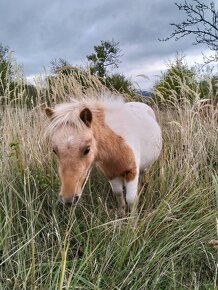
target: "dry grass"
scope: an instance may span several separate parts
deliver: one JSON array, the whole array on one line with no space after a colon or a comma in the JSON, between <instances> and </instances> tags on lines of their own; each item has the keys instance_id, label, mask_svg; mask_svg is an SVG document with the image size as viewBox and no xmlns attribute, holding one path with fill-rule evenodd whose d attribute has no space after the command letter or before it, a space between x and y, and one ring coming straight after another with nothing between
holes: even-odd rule
<instances>
[{"instance_id":1,"label":"dry grass","mask_svg":"<svg viewBox=\"0 0 218 290\"><path fill-rule=\"evenodd\" d=\"M218 188L217 171L218 167L217 124L215 119L205 119L187 103L183 107L175 105L169 109L155 107L159 121L163 131L164 147L160 158L147 174L141 191L139 208L140 216L136 230L131 229L130 216L119 220L116 215L116 207L107 182L94 171L85 189L80 206L75 209L66 209L58 203L56 195L59 185L55 161L49 145L44 136L46 119L43 109L46 103L54 103L68 100L69 96L80 97L85 95L98 97L107 92L100 82L92 77L86 79L87 89L83 89L75 78L61 76L52 84L53 98L48 101L48 92L44 86L37 84L38 96L34 109L16 105L22 95L22 91L17 92L17 102L8 103L0 113L0 152L1 156L0 171L0 254L0 289L129 289L217 289L217 250L208 242L218 238L216 223L218 204Z\"/></svg>"}]
</instances>

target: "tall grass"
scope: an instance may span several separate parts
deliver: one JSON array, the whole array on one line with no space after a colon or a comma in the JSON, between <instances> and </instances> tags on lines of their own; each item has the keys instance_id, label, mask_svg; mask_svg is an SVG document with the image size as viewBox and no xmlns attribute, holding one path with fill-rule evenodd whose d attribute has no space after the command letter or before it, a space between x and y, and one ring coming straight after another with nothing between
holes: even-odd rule
<instances>
[{"instance_id":1,"label":"tall grass","mask_svg":"<svg viewBox=\"0 0 218 290\"><path fill-rule=\"evenodd\" d=\"M97 289L133 289L161 289L217 289L218 251L210 245L210 241L218 238L216 221L218 205L218 167L217 124L215 119L205 118L187 102L183 107L175 103L168 108L155 108L163 133L164 145L162 155L146 174L142 188L139 193L140 199L138 208L139 219L135 230L131 226L131 217L117 218L116 204L107 181L94 170L87 184L79 207L67 209L57 202L57 195L59 184L55 161L48 141L44 135L46 120L43 107L48 100L48 91L45 86L37 85L37 98L32 110L19 102L23 95L21 88L17 93L17 102L8 102L0 112L0 152L1 156L0 175L0 289ZM79 98L85 95L93 95L97 97L106 92L104 87L95 78L87 79L88 84L85 92L76 78L60 76L52 85L52 94L49 103L69 100L69 95Z\"/></svg>"}]
</instances>

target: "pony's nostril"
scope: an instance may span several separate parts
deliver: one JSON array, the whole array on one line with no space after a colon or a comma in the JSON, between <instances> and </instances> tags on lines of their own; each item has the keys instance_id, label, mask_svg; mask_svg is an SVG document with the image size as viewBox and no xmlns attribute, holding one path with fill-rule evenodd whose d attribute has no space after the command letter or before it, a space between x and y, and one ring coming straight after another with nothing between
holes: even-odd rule
<instances>
[{"instance_id":1,"label":"pony's nostril","mask_svg":"<svg viewBox=\"0 0 218 290\"><path fill-rule=\"evenodd\" d=\"M64 205L68 207L72 205L72 201L70 200L66 200L65 197L64 199L62 195L59 196L59 201Z\"/></svg>"},{"instance_id":2,"label":"pony's nostril","mask_svg":"<svg viewBox=\"0 0 218 290\"><path fill-rule=\"evenodd\" d=\"M70 199L65 199L61 194L59 197L60 202L64 205L68 207L73 206L71 205L76 205L80 197L81 196L74 196L74 197Z\"/></svg>"},{"instance_id":3,"label":"pony's nostril","mask_svg":"<svg viewBox=\"0 0 218 290\"><path fill-rule=\"evenodd\" d=\"M72 205L72 201L65 201L64 205L67 207L71 207Z\"/></svg>"}]
</instances>

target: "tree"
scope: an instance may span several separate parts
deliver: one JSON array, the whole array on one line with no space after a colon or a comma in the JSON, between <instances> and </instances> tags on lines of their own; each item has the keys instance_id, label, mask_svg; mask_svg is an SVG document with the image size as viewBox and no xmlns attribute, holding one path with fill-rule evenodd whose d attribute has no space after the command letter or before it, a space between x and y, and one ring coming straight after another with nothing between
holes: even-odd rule
<instances>
[{"instance_id":1,"label":"tree","mask_svg":"<svg viewBox=\"0 0 218 290\"><path fill-rule=\"evenodd\" d=\"M182 4L175 3L179 10L186 13L186 20L185 20L178 24L172 23L171 24L175 29L170 36L164 39L165 41L170 39L175 38L176 41L188 35L193 35L195 38L194 45L201 44L206 44L209 49L216 53L207 58L205 55L205 62L208 63L214 61L218 61L218 10L216 10L215 4L216 3L212 2L208 5L204 3L204 0L193 0L191 4L186 1Z\"/></svg>"},{"instance_id":2,"label":"tree","mask_svg":"<svg viewBox=\"0 0 218 290\"><path fill-rule=\"evenodd\" d=\"M117 73L115 74L110 74L108 70L111 68L117 68L120 61L119 59L121 51L119 47L119 43L115 43L114 41L101 41L101 44L94 46L95 53L87 56L90 65L88 68L78 67L73 66L67 61L61 58L51 61L51 71L53 75L48 77L48 82L50 90L50 93L52 93L52 88L58 77L69 77L68 79L71 81L75 80L82 88L84 91L87 89L96 85L96 78L99 83L105 86L111 90L115 90L122 93L133 94L134 90L132 83L122 74ZM94 74L97 78L93 77Z\"/></svg>"},{"instance_id":3,"label":"tree","mask_svg":"<svg viewBox=\"0 0 218 290\"><path fill-rule=\"evenodd\" d=\"M110 41L101 41L101 44L99 45L94 46L94 50L95 52L90 55L87 56L87 58L88 62L89 60L91 73L99 77L103 78L106 76L108 68L118 68L118 65L120 62L119 58L121 57L121 50L119 47L119 42L114 42L114 40Z\"/></svg>"},{"instance_id":4,"label":"tree","mask_svg":"<svg viewBox=\"0 0 218 290\"><path fill-rule=\"evenodd\" d=\"M69 62L62 58L60 58L58 59L52 60L51 63L51 71L53 74L57 74L60 73L66 75L67 75L71 74L74 68Z\"/></svg>"},{"instance_id":5,"label":"tree","mask_svg":"<svg viewBox=\"0 0 218 290\"><path fill-rule=\"evenodd\" d=\"M4 45L0 44L0 96L3 96L4 94L5 89L10 82L12 81L13 73L12 64L9 49L7 46L2 46Z\"/></svg>"}]
</instances>

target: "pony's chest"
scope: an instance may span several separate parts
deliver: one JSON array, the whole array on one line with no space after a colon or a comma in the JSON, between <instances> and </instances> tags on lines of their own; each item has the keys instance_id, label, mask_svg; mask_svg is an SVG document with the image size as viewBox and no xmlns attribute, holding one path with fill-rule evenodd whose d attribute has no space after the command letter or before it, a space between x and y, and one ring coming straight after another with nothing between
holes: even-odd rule
<instances>
[{"instance_id":1,"label":"pony's chest","mask_svg":"<svg viewBox=\"0 0 218 290\"><path fill-rule=\"evenodd\" d=\"M135 171L136 165L135 159L134 155L132 151L129 147L125 145L118 149L114 151L113 150L109 151L106 155L102 155L102 159L97 161L96 164L97 168L110 180L114 179L114 178L122 176L123 177L127 176L129 173ZM113 147L113 144L111 144L111 147Z\"/></svg>"},{"instance_id":2,"label":"pony's chest","mask_svg":"<svg viewBox=\"0 0 218 290\"><path fill-rule=\"evenodd\" d=\"M116 161L112 160L111 161L105 162L97 162L96 165L99 170L110 180L114 179L115 178L120 176L124 176L126 171L128 170L128 168L127 164L124 164L120 163L117 159Z\"/></svg>"}]
</instances>

